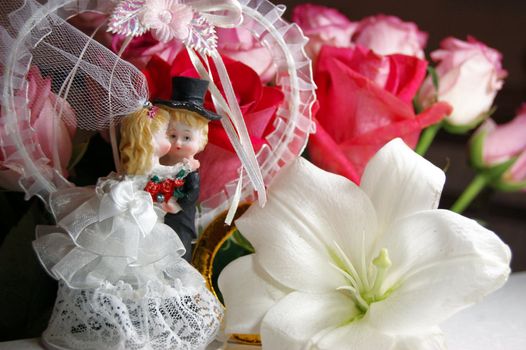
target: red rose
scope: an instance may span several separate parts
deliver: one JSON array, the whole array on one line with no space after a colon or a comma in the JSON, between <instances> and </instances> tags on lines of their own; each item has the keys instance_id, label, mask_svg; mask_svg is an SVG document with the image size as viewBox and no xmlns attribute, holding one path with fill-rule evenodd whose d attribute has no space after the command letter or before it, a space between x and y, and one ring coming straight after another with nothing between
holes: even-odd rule
<instances>
[{"instance_id":1,"label":"red rose","mask_svg":"<svg viewBox=\"0 0 526 350\"><path fill-rule=\"evenodd\" d=\"M337 48L325 46L321 51L315 72L315 79L318 89L319 110L316 119L317 133L311 136L308 147L312 161L319 166L330 171L341 174L358 183L364 168L370 158L386 143L396 137L401 137L411 148L416 145L421 130L426 127L439 121L451 111L450 106L444 103L436 104L419 115L415 115L411 102L422 82L425 76L427 62L415 57L399 55L380 56L362 47L348 48Z\"/></svg>"},{"instance_id":2,"label":"red rose","mask_svg":"<svg viewBox=\"0 0 526 350\"><path fill-rule=\"evenodd\" d=\"M149 192L151 195L154 202L156 201L156 197L159 192L160 188L160 184L152 181L149 181L146 185L144 189L144 191Z\"/></svg>"},{"instance_id":3,"label":"red rose","mask_svg":"<svg viewBox=\"0 0 526 350\"><path fill-rule=\"evenodd\" d=\"M177 188L181 187L183 186L185 182L184 179L177 179L173 180L174 187Z\"/></svg>"},{"instance_id":4,"label":"red rose","mask_svg":"<svg viewBox=\"0 0 526 350\"><path fill-rule=\"evenodd\" d=\"M162 184L162 188L161 191L166 194L172 192L174 187L174 180L168 178L161 183Z\"/></svg>"},{"instance_id":5,"label":"red rose","mask_svg":"<svg viewBox=\"0 0 526 350\"><path fill-rule=\"evenodd\" d=\"M229 75L254 148L257 153L266 142L265 138L272 130L271 126L276 112L285 97L278 87L270 87L263 85L259 76L253 69L242 63L223 57L226 68ZM209 141L204 151L197 156L200 162L200 201L205 200L220 192L228 182L238 177L237 171L241 164L219 120L209 123ZM157 57L153 57L144 71L148 81L152 99L159 98L169 98L171 93L171 76L200 77L191 62L187 52L183 51L175 59L171 66ZM205 107L210 110L215 111L210 94L208 92L205 98ZM213 71L214 82L219 85L219 76ZM222 87L218 86L222 93Z\"/></svg>"}]
</instances>

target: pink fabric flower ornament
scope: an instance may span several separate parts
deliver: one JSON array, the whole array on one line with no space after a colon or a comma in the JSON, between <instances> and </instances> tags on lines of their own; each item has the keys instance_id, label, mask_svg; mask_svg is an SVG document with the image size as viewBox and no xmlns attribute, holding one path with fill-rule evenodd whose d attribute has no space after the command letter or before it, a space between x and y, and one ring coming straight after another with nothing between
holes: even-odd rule
<instances>
[{"instance_id":1,"label":"pink fabric flower ornament","mask_svg":"<svg viewBox=\"0 0 526 350\"><path fill-rule=\"evenodd\" d=\"M141 17L141 21L143 25L151 30L153 37L161 42L165 43L175 39L183 40L187 38L189 34L189 26L193 16L193 12L191 7L180 3L176 0L150 0L144 5L144 9Z\"/></svg>"}]
</instances>

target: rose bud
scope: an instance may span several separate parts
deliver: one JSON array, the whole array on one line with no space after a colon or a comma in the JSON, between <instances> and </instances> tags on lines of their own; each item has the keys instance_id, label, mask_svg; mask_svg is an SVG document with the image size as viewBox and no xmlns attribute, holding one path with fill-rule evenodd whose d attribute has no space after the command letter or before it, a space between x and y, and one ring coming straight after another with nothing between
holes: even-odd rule
<instances>
[{"instance_id":1,"label":"rose bud","mask_svg":"<svg viewBox=\"0 0 526 350\"><path fill-rule=\"evenodd\" d=\"M485 171L496 180L490 183L498 189L507 191L526 190L526 104L522 105L514 119L506 124L498 125L490 118L480 127L471 140L471 159L474 166L481 171Z\"/></svg>"},{"instance_id":2,"label":"rose bud","mask_svg":"<svg viewBox=\"0 0 526 350\"><path fill-rule=\"evenodd\" d=\"M498 51L487 46L469 36L467 42L452 38L448 38L442 41L440 49L431 53L432 59L437 63L436 72L438 79L438 92L430 76L426 79L420 92L419 101L425 107L437 100L448 102L453 108L452 114L445 119L445 126L450 132L462 133L474 128L489 116L493 101L498 91L502 88L503 80L507 74L501 65L502 55Z\"/></svg>"},{"instance_id":3,"label":"rose bud","mask_svg":"<svg viewBox=\"0 0 526 350\"><path fill-rule=\"evenodd\" d=\"M416 24L409 22L403 22L399 17L381 15L364 18L358 25L356 32L353 37L353 43L366 47L381 55L398 54L403 54L420 58L424 58L424 49L427 39L427 33L420 31Z\"/></svg>"},{"instance_id":4,"label":"rose bud","mask_svg":"<svg viewBox=\"0 0 526 350\"><path fill-rule=\"evenodd\" d=\"M338 47L351 47L351 38L356 28L357 24L352 22L344 15L335 9L323 6L308 4L295 6L292 16L292 20L301 27L304 33L309 39L306 47L306 51L310 58L314 60L316 59L322 46L326 45Z\"/></svg>"}]
</instances>

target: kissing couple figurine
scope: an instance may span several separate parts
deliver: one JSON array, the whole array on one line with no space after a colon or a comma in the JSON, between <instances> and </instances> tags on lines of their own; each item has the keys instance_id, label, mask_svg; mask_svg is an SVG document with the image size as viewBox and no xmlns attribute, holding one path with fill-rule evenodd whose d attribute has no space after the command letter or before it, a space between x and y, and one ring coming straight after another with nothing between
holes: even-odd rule
<instances>
[{"instance_id":1,"label":"kissing couple figurine","mask_svg":"<svg viewBox=\"0 0 526 350\"><path fill-rule=\"evenodd\" d=\"M223 313L222 307L217 300L206 288L203 277L182 257L185 251L190 251L191 241L196 237L194 225L195 205L199 195L199 163L193 156L207 144L208 122L221 117L203 108L203 99L209 82L198 79L179 77L173 79L172 100L160 100L122 119L120 150L124 175L111 174L99 180L95 188L67 188L53 193L49 204L59 227L41 231L33 245L44 267L59 283L56 302L48 327L42 337L45 347L53 349L202 349L213 340L219 328Z\"/></svg>"},{"instance_id":2,"label":"kissing couple figurine","mask_svg":"<svg viewBox=\"0 0 526 350\"><path fill-rule=\"evenodd\" d=\"M196 205L199 195L199 175L197 171L201 163L193 157L204 149L208 141L208 122L212 120L218 120L222 117L202 107L209 82L199 79L184 77L173 77L172 82L172 100L153 100L154 106L150 113L152 117L158 113L169 118L166 130L163 124L161 132L165 131L171 146L165 155L161 159L162 164L172 166L180 169L171 169L172 174L163 182L159 182L163 174L152 174L147 191L151 193L154 201L158 202L167 213L165 217L165 223L175 230L185 247L186 252L183 257L186 261L191 261L192 243L197 237L195 226ZM128 173L136 173L137 171L128 165L133 162L134 155L126 151L132 149L134 145L121 142L121 153L129 159L124 161L128 169L124 169ZM128 129L133 128L131 119L120 129L126 133ZM175 186L171 186L172 180L175 180Z\"/></svg>"}]
</instances>

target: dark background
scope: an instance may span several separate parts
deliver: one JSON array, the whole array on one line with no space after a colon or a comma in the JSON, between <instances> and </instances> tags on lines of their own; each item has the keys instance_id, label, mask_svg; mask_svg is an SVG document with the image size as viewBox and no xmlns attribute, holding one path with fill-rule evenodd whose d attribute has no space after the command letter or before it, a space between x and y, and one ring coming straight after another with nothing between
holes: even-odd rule
<instances>
[{"instance_id":1,"label":"dark background","mask_svg":"<svg viewBox=\"0 0 526 350\"><path fill-rule=\"evenodd\" d=\"M494 117L499 122L510 120L522 102L526 102L526 0L419 0L328 1L311 1L338 9L355 22L367 16L383 13L397 16L404 20L416 22L420 29L429 33L429 37L426 52L437 49L441 40L449 35L463 39L469 34L502 52L504 56L503 66L510 73L495 102L497 108ZM54 299L56 284L46 275L36 259L30 244L34 237L34 225L51 222L41 203L34 198L26 202L21 193L0 192L0 341L39 336L46 324ZM498 193L486 189L465 214L480 221L501 236L503 240L511 246L513 253L512 267L514 271L526 270L526 193ZM448 208L467 185L475 173L468 166L466 147L467 136L450 135L440 132L427 157L436 165L447 170L447 181L441 207ZM97 172L103 175L111 170L111 158L101 140L97 140L90 145L90 150L78 168L82 176ZM290 20L290 9L303 1L284 1L288 8L286 15ZM101 164L95 170L93 164Z\"/></svg>"}]
</instances>

